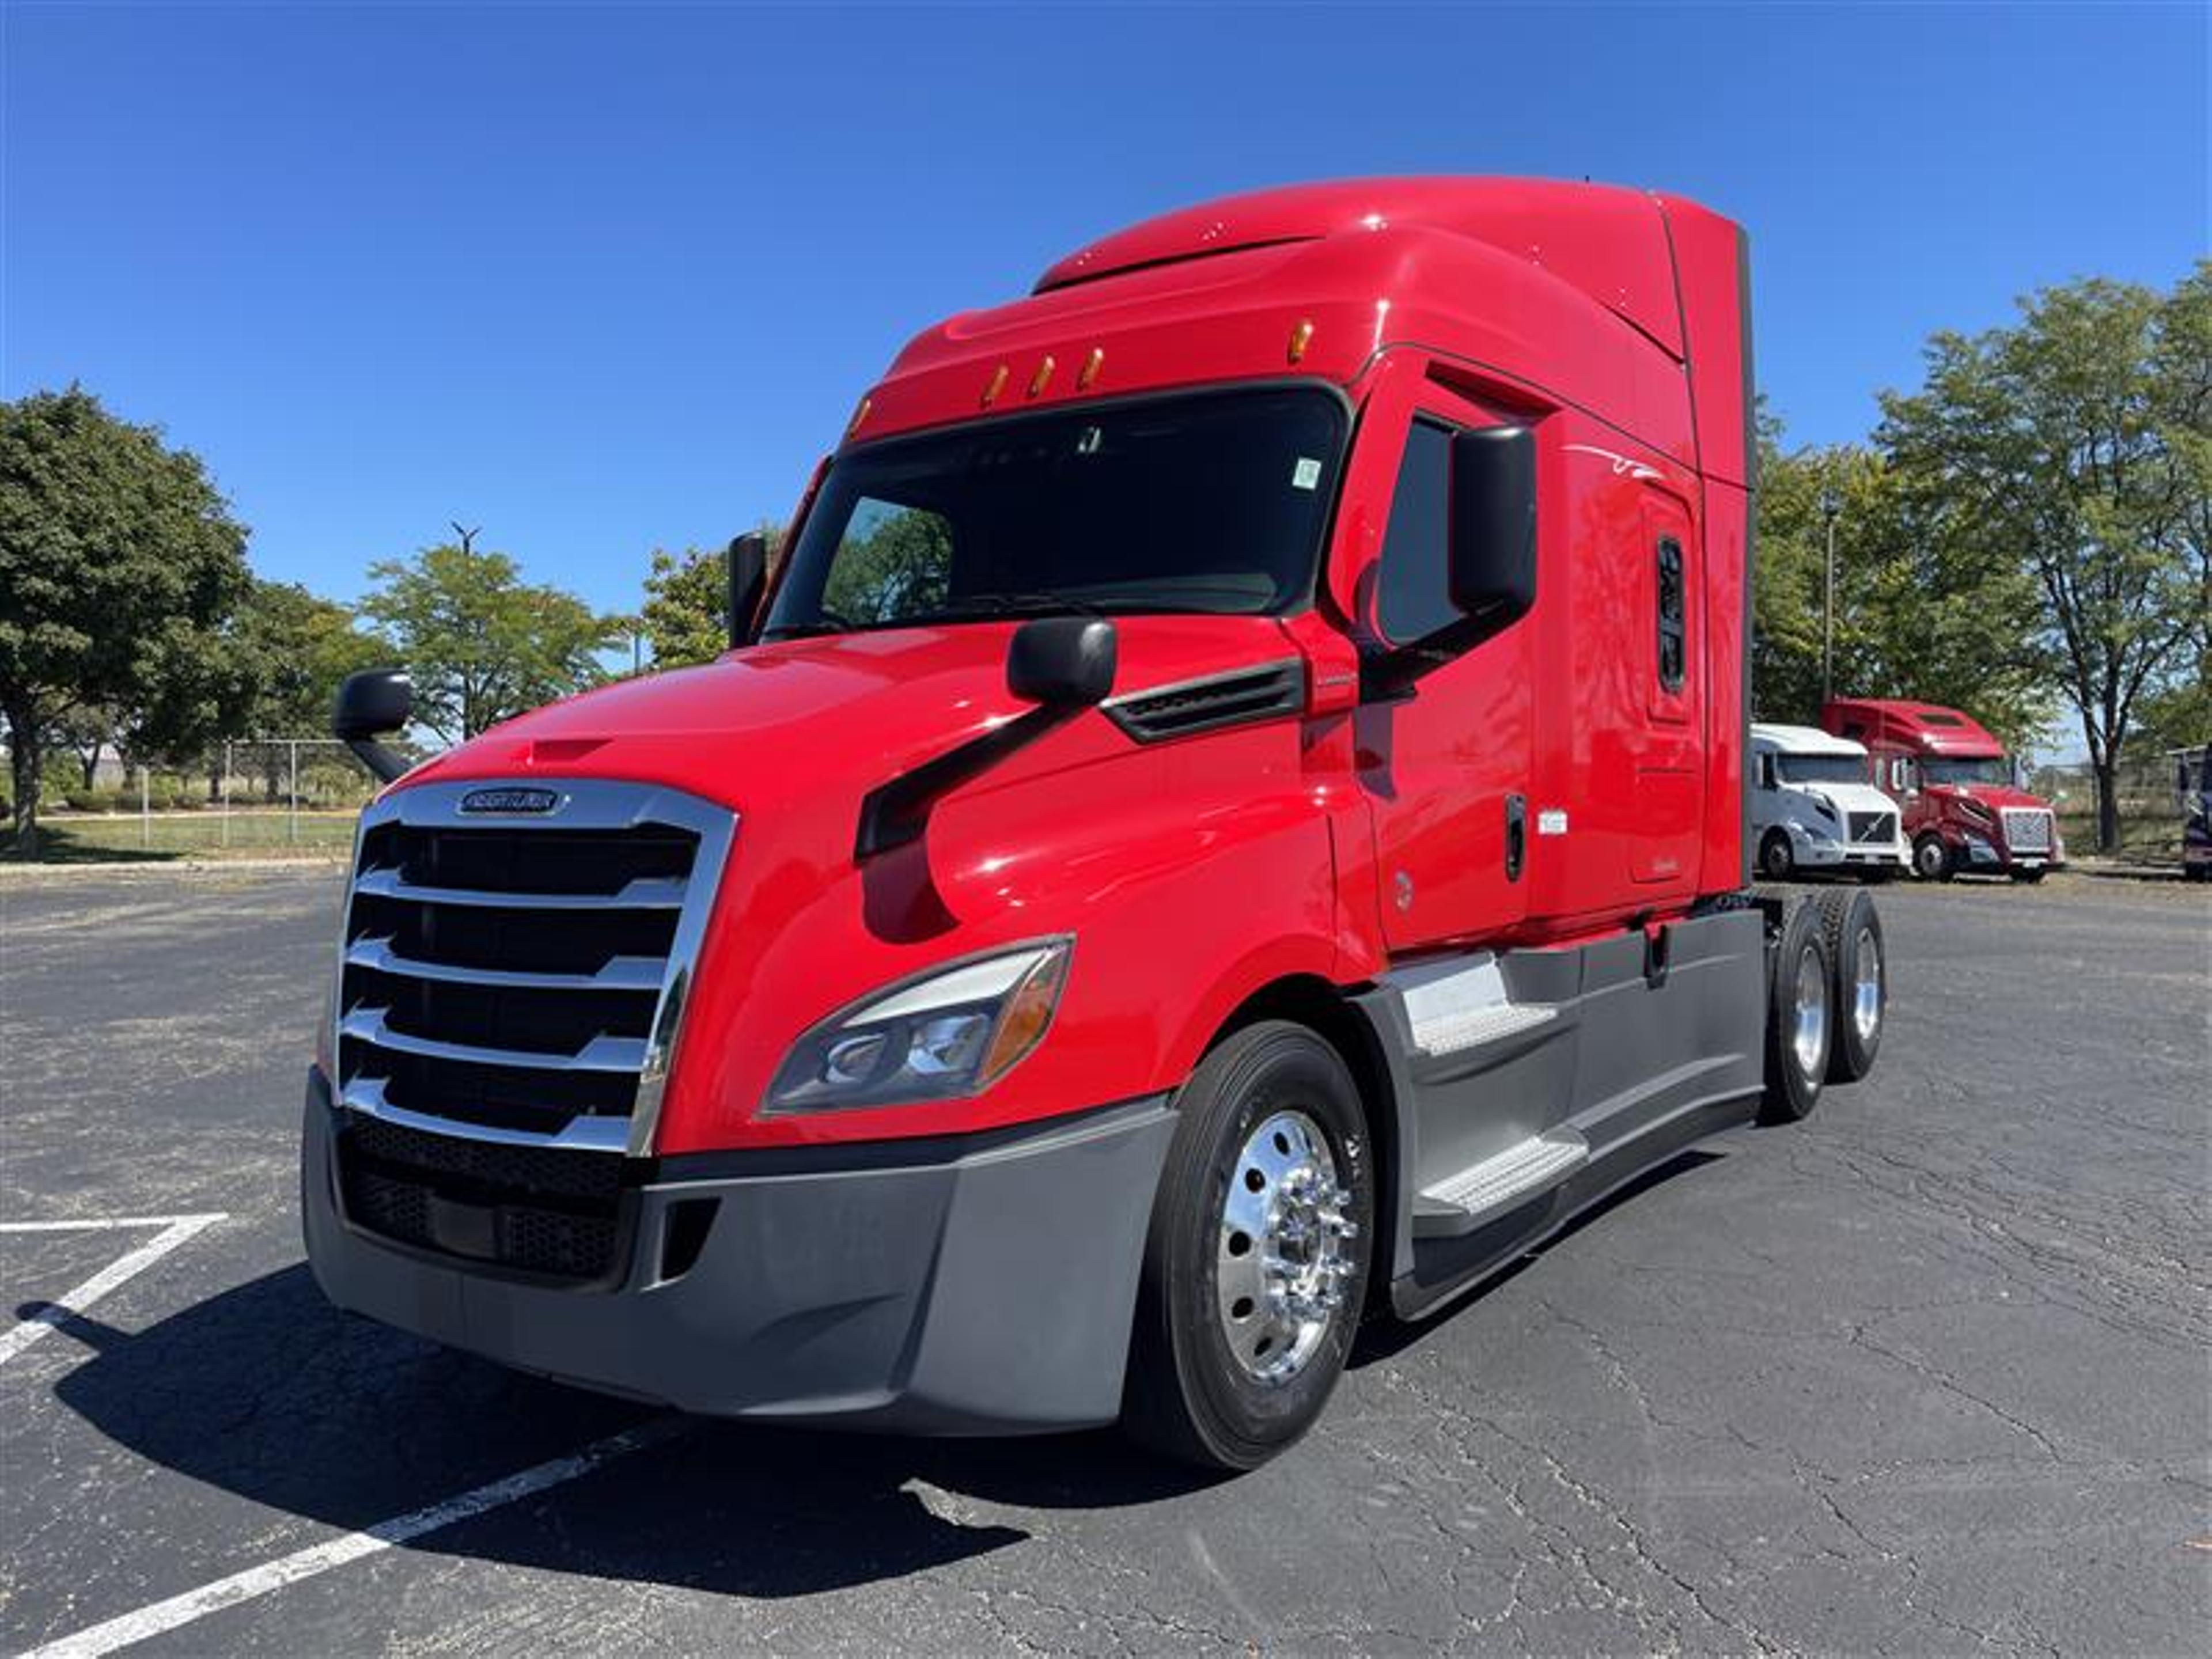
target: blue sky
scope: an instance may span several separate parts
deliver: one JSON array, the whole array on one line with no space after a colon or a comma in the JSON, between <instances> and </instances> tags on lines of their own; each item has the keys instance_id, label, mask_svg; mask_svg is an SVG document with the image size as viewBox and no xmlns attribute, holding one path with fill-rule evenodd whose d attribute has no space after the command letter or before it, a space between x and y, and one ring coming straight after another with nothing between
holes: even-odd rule
<instances>
[{"instance_id":1,"label":"blue sky","mask_svg":"<svg viewBox=\"0 0 2212 1659\"><path fill-rule=\"evenodd\" d=\"M1054 257L1121 222L1216 193L1297 179L1396 171L1530 173L1669 187L1705 199L1753 228L1762 385L1797 441L1863 436L1880 386L1912 383L1928 332L2000 323L2024 290L2091 272L2169 285L2208 245L2208 12L2200 5L1809 9L920 8L42 5L9 0L1 19L0 394L77 380L203 454L248 525L259 570L352 599L368 563L438 539L458 517L526 566L610 609L632 609L651 547L711 543L788 507L857 396L911 331L941 313L1015 295Z\"/></svg>"}]
</instances>

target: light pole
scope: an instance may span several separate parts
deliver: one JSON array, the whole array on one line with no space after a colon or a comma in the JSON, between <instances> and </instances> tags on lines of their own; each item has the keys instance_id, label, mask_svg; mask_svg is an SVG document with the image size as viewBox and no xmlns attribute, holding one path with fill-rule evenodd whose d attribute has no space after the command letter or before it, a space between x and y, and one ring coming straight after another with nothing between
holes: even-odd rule
<instances>
[{"instance_id":1,"label":"light pole","mask_svg":"<svg viewBox=\"0 0 2212 1659\"><path fill-rule=\"evenodd\" d=\"M1824 485L1820 494L1818 505L1826 526L1826 544L1823 617L1822 680L1823 705L1832 700L1832 655L1835 590L1835 533L1841 505L1840 495L1832 485Z\"/></svg>"}]
</instances>

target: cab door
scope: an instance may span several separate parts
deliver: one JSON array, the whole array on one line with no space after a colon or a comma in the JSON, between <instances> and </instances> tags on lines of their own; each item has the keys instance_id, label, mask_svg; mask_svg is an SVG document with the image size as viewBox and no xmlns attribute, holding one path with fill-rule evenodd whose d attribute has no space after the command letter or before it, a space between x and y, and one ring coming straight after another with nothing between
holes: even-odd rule
<instances>
[{"instance_id":1,"label":"cab door","mask_svg":"<svg viewBox=\"0 0 2212 1659\"><path fill-rule=\"evenodd\" d=\"M1363 701L1355 718L1357 779L1370 807L1383 937L1393 954L1492 936L1516 927L1528 913L1526 865L1535 829L1528 803L1532 730L1531 666L1525 618L1422 677L1409 690ZM1453 620L1446 575L1449 459L1452 434L1464 428L1507 423L1506 416L1436 381L1413 361L1394 364L1370 398L1348 489L1364 506L1370 545L1348 602L1372 648L1409 642Z\"/></svg>"}]
</instances>

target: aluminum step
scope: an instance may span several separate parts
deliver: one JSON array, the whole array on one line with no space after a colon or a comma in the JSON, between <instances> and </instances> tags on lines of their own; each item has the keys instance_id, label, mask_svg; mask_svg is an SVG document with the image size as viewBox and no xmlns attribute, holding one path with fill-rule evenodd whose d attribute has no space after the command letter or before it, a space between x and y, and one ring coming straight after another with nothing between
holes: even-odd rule
<instances>
[{"instance_id":1,"label":"aluminum step","mask_svg":"<svg viewBox=\"0 0 2212 1659\"><path fill-rule=\"evenodd\" d=\"M1557 1018L1559 1008L1547 1003L1516 1003L1509 994L1499 963L1492 953L1485 951L1403 974L1401 994L1415 1048L1424 1055L1437 1057L1457 1054L1547 1023Z\"/></svg>"},{"instance_id":2,"label":"aluminum step","mask_svg":"<svg viewBox=\"0 0 2212 1659\"><path fill-rule=\"evenodd\" d=\"M1577 1131L1562 1127L1521 1141L1420 1191L1414 1204L1415 1237L1457 1236L1472 1231L1487 1218L1523 1199L1559 1183L1589 1160L1587 1139Z\"/></svg>"}]
</instances>

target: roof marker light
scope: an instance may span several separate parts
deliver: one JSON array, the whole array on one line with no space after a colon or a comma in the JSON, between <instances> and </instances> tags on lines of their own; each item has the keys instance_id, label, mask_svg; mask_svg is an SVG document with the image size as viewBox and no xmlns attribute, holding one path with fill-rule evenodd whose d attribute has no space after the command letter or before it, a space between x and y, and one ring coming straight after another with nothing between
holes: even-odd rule
<instances>
[{"instance_id":1,"label":"roof marker light","mask_svg":"<svg viewBox=\"0 0 2212 1659\"><path fill-rule=\"evenodd\" d=\"M1048 384L1055 368L1055 359L1048 353L1042 360L1027 387L1027 397L1033 398L1040 395Z\"/></svg>"},{"instance_id":2,"label":"roof marker light","mask_svg":"<svg viewBox=\"0 0 2212 1659\"><path fill-rule=\"evenodd\" d=\"M1288 346L1288 361L1295 365L1302 360L1307 350L1314 332L1314 325L1310 319L1302 319L1291 332Z\"/></svg>"},{"instance_id":3,"label":"roof marker light","mask_svg":"<svg viewBox=\"0 0 2212 1659\"><path fill-rule=\"evenodd\" d=\"M982 395L981 404L987 408L994 403L1003 390L1009 377L1009 369L1006 364L1002 363L997 367Z\"/></svg>"},{"instance_id":4,"label":"roof marker light","mask_svg":"<svg viewBox=\"0 0 2212 1659\"><path fill-rule=\"evenodd\" d=\"M1079 374L1078 390L1088 390L1097 380L1103 368L1103 348L1093 347Z\"/></svg>"},{"instance_id":5,"label":"roof marker light","mask_svg":"<svg viewBox=\"0 0 2212 1659\"><path fill-rule=\"evenodd\" d=\"M857 432L872 410L872 397L864 395L858 403L846 430L846 435L849 437Z\"/></svg>"}]
</instances>

